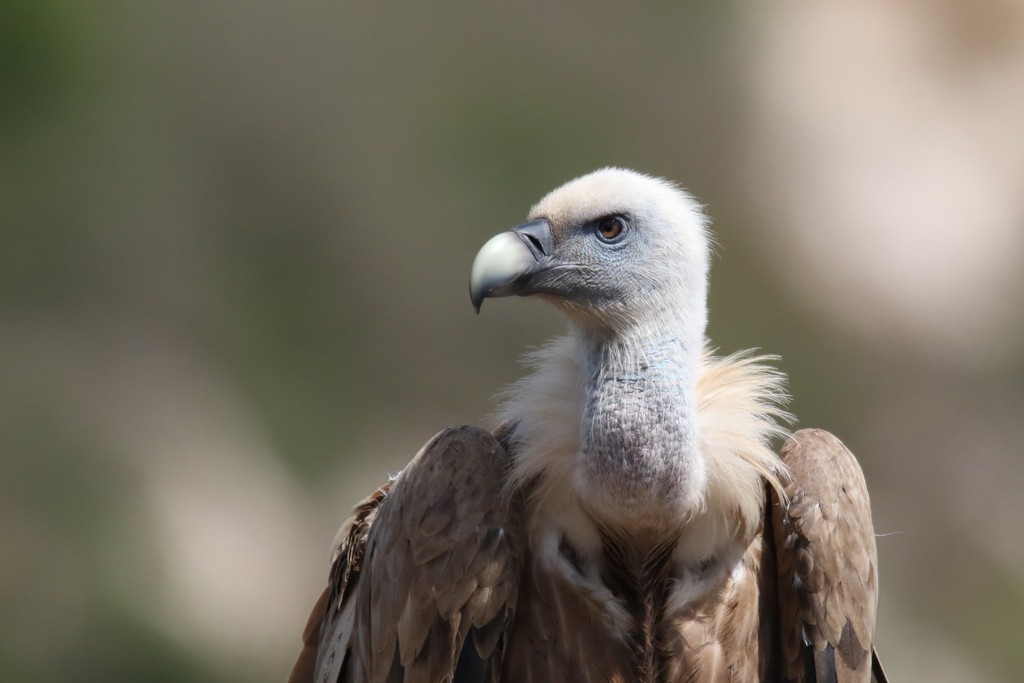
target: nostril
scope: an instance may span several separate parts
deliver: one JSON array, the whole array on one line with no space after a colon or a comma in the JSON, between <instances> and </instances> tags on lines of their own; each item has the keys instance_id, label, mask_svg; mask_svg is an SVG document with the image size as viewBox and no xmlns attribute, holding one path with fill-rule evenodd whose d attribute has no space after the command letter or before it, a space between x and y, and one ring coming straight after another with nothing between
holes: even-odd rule
<instances>
[{"instance_id":1,"label":"nostril","mask_svg":"<svg viewBox=\"0 0 1024 683\"><path fill-rule=\"evenodd\" d=\"M535 249L541 254L546 255L545 250L540 239L535 236L528 233L522 233L530 242Z\"/></svg>"},{"instance_id":2,"label":"nostril","mask_svg":"<svg viewBox=\"0 0 1024 683\"><path fill-rule=\"evenodd\" d=\"M546 219L536 219L513 228L513 232L520 237L536 259L549 256L552 250L552 238L550 226Z\"/></svg>"}]
</instances>

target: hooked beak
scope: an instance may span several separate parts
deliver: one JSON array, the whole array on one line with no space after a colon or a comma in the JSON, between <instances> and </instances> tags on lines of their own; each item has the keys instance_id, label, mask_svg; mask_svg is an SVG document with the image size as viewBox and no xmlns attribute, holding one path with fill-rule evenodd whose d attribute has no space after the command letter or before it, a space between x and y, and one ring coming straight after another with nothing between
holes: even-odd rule
<instances>
[{"instance_id":1,"label":"hooked beak","mask_svg":"<svg viewBox=\"0 0 1024 683\"><path fill-rule=\"evenodd\" d=\"M536 219L494 236L480 249L473 262L470 281L470 298L478 314L484 298L518 295L523 296L533 293L531 281L537 274L547 269L552 249L552 237L550 225L546 219Z\"/></svg>"}]
</instances>

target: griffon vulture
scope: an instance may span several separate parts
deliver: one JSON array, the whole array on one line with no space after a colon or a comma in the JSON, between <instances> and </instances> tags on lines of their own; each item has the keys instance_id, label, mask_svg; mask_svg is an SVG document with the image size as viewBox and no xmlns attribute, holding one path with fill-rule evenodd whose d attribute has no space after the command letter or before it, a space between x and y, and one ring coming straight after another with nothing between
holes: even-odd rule
<instances>
[{"instance_id":1,"label":"griffon vulture","mask_svg":"<svg viewBox=\"0 0 1024 683\"><path fill-rule=\"evenodd\" d=\"M477 310L486 297L537 296L564 311L570 331L531 356L533 371L507 392L494 433L468 426L448 428L430 440L402 472L359 504L336 538L328 587L312 610L291 681L383 683L489 682L558 683L748 681L885 681L873 649L877 591L876 550L866 486L857 460L837 438L821 430L800 430L775 454L769 442L784 435L784 376L750 352L717 358L708 351L705 337L709 247L706 219L695 199L666 181L611 167L574 180L548 194L531 211L527 222L486 242L473 263L469 293Z\"/></svg>"}]
</instances>

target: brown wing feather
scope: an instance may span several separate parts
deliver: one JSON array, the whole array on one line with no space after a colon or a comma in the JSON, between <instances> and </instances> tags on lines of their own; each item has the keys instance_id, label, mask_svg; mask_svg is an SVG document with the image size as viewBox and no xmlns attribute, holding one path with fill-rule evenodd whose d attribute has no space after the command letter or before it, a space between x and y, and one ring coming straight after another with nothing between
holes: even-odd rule
<instances>
[{"instance_id":1,"label":"brown wing feather","mask_svg":"<svg viewBox=\"0 0 1024 683\"><path fill-rule=\"evenodd\" d=\"M753 539L742 561L743 569L723 576L718 587L670 616L664 616L665 603L672 585L670 557L659 552L657 541L639 543L653 552L633 554L614 540L605 546L607 563L600 584L583 574L567 546L558 557L532 555L528 560L520 595L520 606L510 638L504 680L519 683L635 683L653 681L680 683L707 683L711 681L758 681L758 628L759 564L763 555L761 536ZM621 611L617 619L612 610L616 604Z\"/></svg>"},{"instance_id":2,"label":"brown wing feather","mask_svg":"<svg viewBox=\"0 0 1024 683\"><path fill-rule=\"evenodd\" d=\"M315 607L306 634L306 644L289 681L337 681L431 683L449 680L456 668L472 675L469 680L495 680L500 670L502 636L515 608L524 545L521 501L504 495L503 488L509 455L489 432L471 427L455 427L436 435L391 484L363 503L345 531L332 570L329 598ZM315 675L308 678L310 644L318 617L320 623Z\"/></svg>"},{"instance_id":3,"label":"brown wing feather","mask_svg":"<svg viewBox=\"0 0 1024 683\"><path fill-rule=\"evenodd\" d=\"M783 680L844 683L884 681L880 666L873 667L873 646L877 598L877 556L867 488L856 458L836 437L822 430L798 430L779 453L794 475L786 489L791 505L784 509L773 492L772 521L777 558L781 672Z\"/></svg>"},{"instance_id":4,"label":"brown wing feather","mask_svg":"<svg viewBox=\"0 0 1024 683\"><path fill-rule=\"evenodd\" d=\"M322 592L312 609L303 632L303 646L295 662L288 678L288 683L306 683L314 678L320 631L331 591L330 585L322 591Z\"/></svg>"},{"instance_id":5,"label":"brown wing feather","mask_svg":"<svg viewBox=\"0 0 1024 683\"><path fill-rule=\"evenodd\" d=\"M358 584L369 530L390 487L390 481L376 490L354 508L353 515L342 526L337 536L328 584L312 609L303 633L303 646L288 679L288 683L308 683L314 680L317 670L321 672L320 679L337 680L351 632L350 618L354 608L351 598Z\"/></svg>"},{"instance_id":6,"label":"brown wing feather","mask_svg":"<svg viewBox=\"0 0 1024 683\"><path fill-rule=\"evenodd\" d=\"M521 683L622 683L633 680L631 673L631 654L624 641L613 636L604 600L599 596L587 593L579 581L573 580L571 565L557 569L537 555L529 555L521 589L520 606L510 637L503 680Z\"/></svg>"}]
</instances>

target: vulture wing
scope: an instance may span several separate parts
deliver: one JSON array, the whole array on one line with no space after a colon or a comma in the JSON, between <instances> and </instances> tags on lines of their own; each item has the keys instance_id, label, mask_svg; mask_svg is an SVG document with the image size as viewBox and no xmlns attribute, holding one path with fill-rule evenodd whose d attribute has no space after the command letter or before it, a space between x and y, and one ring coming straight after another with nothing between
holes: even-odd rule
<instances>
[{"instance_id":1,"label":"vulture wing","mask_svg":"<svg viewBox=\"0 0 1024 683\"><path fill-rule=\"evenodd\" d=\"M874 653L873 643L878 592L876 546L865 479L854 455L834 436L822 430L807 429L796 432L779 453L794 476L785 489L790 499L788 508L781 504L776 493L772 492L771 520L777 557L777 568L782 680L803 683L885 683L886 679Z\"/></svg>"},{"instance_id":2,"label":"vulture wing","mask_svg":"<svg viewBox=\"0 0 1024 683\"><path fill-rule=\"evenodd\" d=\"M290 683L371 683L452 681L456 683L496 681L500 673L505 631L514 613L525 545L522 505L517 495L510 498L503 489L508 460L507 451L491 433L472 427L454 427L441 432L428 443L395 480L361 503L340 533L340 544L334 555L330 584L314 607L304 634L305 645L289 679Z\"/></svg>"}]
</instances>

